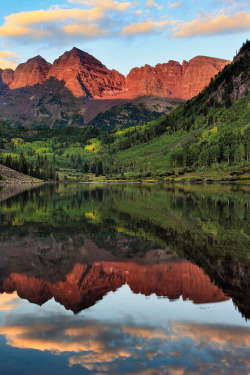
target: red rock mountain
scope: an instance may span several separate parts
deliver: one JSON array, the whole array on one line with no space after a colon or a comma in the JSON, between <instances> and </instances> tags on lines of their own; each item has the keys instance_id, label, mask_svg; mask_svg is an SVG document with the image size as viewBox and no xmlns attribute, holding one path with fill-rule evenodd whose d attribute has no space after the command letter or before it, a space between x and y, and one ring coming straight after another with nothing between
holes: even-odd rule
<instances>
[{"instance_id":1,"label":"red rock mountain","mask_svg":"<svg viewBox=\"0 0 250 375\"><path fill-rule=\"evenodd\" d=\"M141 68L136 68L132 69L126 79L127 89L131 97L135 97L147 95L158 96L172 98L189 99L195 96L207 86L211 79L213 77L227 65L230 61L214 58L202 56L198 56L188 61L183 61L182 65L175 61L170 61L164 64L159 64L154 67L147 65Z\"/></svg>"},{"instance_id":2,"label":"red rock mountain","mask_svg":"<svg viewBox=\"0 0 250 375\"><path fill-rule=\"evenodd\" d=\"M1 75L2 77L3 82L7 85L10 86L14 79L14 71L11 69L7 69L3 70Z\"/></svg>"},{"instance_id":3,"label":"red rock mountain","mask_svg":"<svg viewBox=\"0 0 250 375\"><path fill-rule=\"evenodd\" d=\"M2 74L2 78L3 82L7 84L11 90L17 89L22 87L33 86L37 84L42 84L46 80L48 72L51 66L47 61L40 56L33 57L35 58L30 59L25 63L19 65L14 72L10 69L5 69Z\"/></svg>"},{"instance_id":4,"label":"red rock mountain","mask_svg":"<svg viewBox=\"0 0 250 375\"><path fill-rule=\"evenodd\" d=\"M74 47L71 51L65 53L54 62L49 72L47 77L55 77L59 81L64 80L66 84L65 86L77 97L101 97L105 94L114 94L123 90L125 83L125 77L117 71L108 69L98 60L92 56Z\"/></svg>"},{"instance_id":5,"label":"red rock mountain","mask_svg":"<svg viewBox=\"0 0 250 375\"><path fill-rule=\"evenodd\" d=\"M0 70L0 75L4 83L12 90L19 88L41 84L51 77L59 81L64 81L66 86L76 98L101 98L105 99L110 98L125 98L130 99L142 96L153 96L184 99L189 99L198 94L223 67L231 61L214 58L201 56L193 58L189 62L183 61L182 65L174 60L164 64L159 64L154 67L147 65L140 68L135 68L131 70L126 79L122 74L114 70L110 70L94 57L74 47L71 51L66 52L51 65L40 56L35 57L18 66L15 71L10 69Z\"/></svg>"},{"instance_id":6,"label":"red rock mountain","mask_svg":"<svg viewBox=\"0 0 250 375\"><path fill-rule=\"evenodd\" d=\"M131 289L135 293L140 293L148 296L154 293L158 296L162 296L167 297L171 300L182 298L191 300L195 303L207 303L224 301L228 299L220 289L211 282L209 278L201 268L187 261L182 262L161 264L157 265L139 265L132 263L102 262L97 262L90 266L86 264L76 264L73 269L66 277L64 281L52 284L44 280L33 277L29 277L23 274L12 273L3 283L1 287L1 292L11 293L16 290L20 297L28 300L33 303L41 305L53 297L59 303L76 313L95 304L99 300L110 291L115 291L127 282Z\"/></svg>"}]
</instances>

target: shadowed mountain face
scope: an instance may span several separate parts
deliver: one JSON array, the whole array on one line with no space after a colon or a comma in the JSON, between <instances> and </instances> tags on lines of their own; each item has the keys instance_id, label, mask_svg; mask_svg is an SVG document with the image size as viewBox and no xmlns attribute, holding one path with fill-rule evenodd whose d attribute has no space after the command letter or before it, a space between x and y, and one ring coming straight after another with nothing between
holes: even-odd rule
<instances>
[{"instance_id":1,"label":"shadowed mountain face","mask_svg":"<svg viewBox=\"0 0 250 375\"><path fill-rule=\"evenodd\" d=\"M147 295L154 294L176 300L181 296L196 303L217 302L231 297L239 310L246 318L250 318L249 288L250 280L248 226L249 221L248 186L212 185L208 186L124 185L110 185L58 184L31 188L14 196L12 188L8 195L8 188L2 189L1 194L0 276L1 292L11 292L16 290L20 296L38 304L42 304L53 297L67 308L77 312L92 305L110 291L115 291L127 282L133 292Z\"/></svg>"},{"instance_id":2,"label":"shadowed mountain face","mask_svg":"<svg viewBox=\"0 0 250 375\"><path fill-rule=\"evenodd\" d=\"M174 61L152 67L147 65L141 68L133 68L127 77L114 70L110 70L98 60L89 54L78 49L74 48L66 52L51 65L39 55L18 66L15 71L10 69L0 70L0 103L1 119L14 125L33 126L64 126L69 125L82 126L90 121L96 116L114 106L126 103L138 103L138 98L146 96L154 97L155 105L158 109L152 111L158 112L158 117L164 113L168 113L169 99L187 100L196 95L207 86L213 76L223 69L230 61L208 57L198 56L188 62L184 61L182 65ZM149 110L153 105L146 102L144 98L139 101ZM154 119L155 113L153 117L148 116L147 121ZM162 98L166 98L163 105ZM146 120L142 117L142 121Z\"/></svg>"}]
</instances>

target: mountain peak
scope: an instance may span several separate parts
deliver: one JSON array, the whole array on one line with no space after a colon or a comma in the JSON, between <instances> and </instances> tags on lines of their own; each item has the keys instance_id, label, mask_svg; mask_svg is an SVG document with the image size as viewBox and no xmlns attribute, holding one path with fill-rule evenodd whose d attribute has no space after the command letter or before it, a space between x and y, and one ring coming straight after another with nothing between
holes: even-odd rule
<instances>
[{"instance_id":1,"label":"mountain peak","mask_svg":"<svg viewBox=\"0 0 250 375\"><path fill-rule=\"evenodd\" d=\"M57 65L72 64L72 61L77 62L82 65L89 64L91 65L104 66L102 63L93 56L84 51L81 50L76 47L73 47L70 51L66 51L62 56L55 60L53 65Z\"/></svg>"},{"instance_id":2,"label":"mountain peak","mask_svg":"<svg viewBox=\"0 0 250 375\"><path fill-rule=\"evenodd\" d=\"M196 56L190 60L189 61L188 63L198 62L202 62L206 63L221 66L219 65L223 65L223 67L227 64L231 63L231 61L224 59L213 57L205 56L201 55L197 55L199 56Z\"/></svg>"},{"instance_id":3,"label":"mountain peak","mask_svg":"<svg viewBox=\"0 0 250 375\"><path fill-rule=\"evenodd\" d=\"M16 69L13 75L13 79L9 86L11 90L15 89L28 86L32 86L43 83L46 79L49 69L50 71L51 64L46 61L46 60L39 55L27 60L25 63L19 64Z\"/></svg>"},{"instance_id":4,"label":"mountain peak","mask_svg":"<svg viewBox=\"0 0 250 375\"><path fill-rule=\"evenodd\" d=\"M175 61L171 60L167 63L163 64L157 64L154 68L147 65L139 69L132 69L127 78L127 87L128 91L132 97L145 96L154 96L183 99L189 99L196 95L207 86L211 79L213 77L227 65L231 61L211 57L201 56L197 56L189 61L183 61L182 65Z\"/></svg>"},{"instance_id":5,"label":"mountain peak","mask_svg":"<svg viewBox=\"0 0 250 375\"><path fill-rule=\"evenodd\" d=\"M122 91L125 84L125 77L119 73L107 69L101 62L91 55L75 47L69 51L67 51L61 56L55 60L49 72L48 77L53 77L60 81L64 81L67 88L77 97L102 97L104 93L111 91Z\"/></svg>"},{"instance_id":6,"label":"mountain peak","mask_svg":"<svg viewBox=\"0 0 250 375\"><path fill-rule=\"evenodd\" d=\"M32 62L43 63L49 64L42 56L38 55L30 59L28 59L26 63Z\"/></svg>"}]
</instances>

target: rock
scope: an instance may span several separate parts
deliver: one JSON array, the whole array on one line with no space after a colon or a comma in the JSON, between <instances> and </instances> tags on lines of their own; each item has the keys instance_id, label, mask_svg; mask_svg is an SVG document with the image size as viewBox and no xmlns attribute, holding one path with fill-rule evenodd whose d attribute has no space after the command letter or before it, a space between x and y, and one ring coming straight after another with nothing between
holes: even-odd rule
<instances>
[{"instance_id":1,"label":"rock","mask_svg":"<svg viewBox=\"0 0 250 375\"><path fill-rule=\"evenodd\" d=\"M14 71L11 69L5 69L1 72L0 73L3 81L6 85L10 86L14 79Z\"/></svg>"},{"instance_id":2,"label":"rock","mask_svg":"<svg viewBox=\"0 0 250 375\"><path fill-rule=\"evenodd\" d=\"M12 90L23 87L29 86L33 86L37 84L42 84L46 80L48 72L51 66L47 61L40 56L37 56L31 59L30 59L25 63L19 65L16 69L12 79L11 73L9 68L8 72L4 74L5 70L2 74L2 78L5 83L8 84L9 88ZM4 75L7 77L4 79ZM6 81L9 80L9 83Z\"/></svg>"},{"instance_id":3,"label":"rock","mask_svg":"<svg viewBox=\"0 0 250 375\"><path fill-rule=\"evenodd\" d=\"M74 47L71 51L65 53L54 62L48 74L48 77L54 77L59 81L65 81L65 86L77 97L101 97L105 94L120 92L124 90L125 82L125 77L117 71L108 69L98 60L89 54Z\"/></svg>"},{"instance_id":4,"label":"rock","mask_svg":"<svg viewBox=\"0 0 250 375\"><path fill-rule=\"evenodd\" d=\"M231 61L203 56L198 56L188 61L183 61L182 65L175 61L170 60L168 63L162 64L158 64L154 67L147 65L141 68L135 68L131 70L126 80L127 90L131 97L146 96L156 96L182 99L186 100L192 98L205 88L213 77L227 65Z\"/></svg>"},{"instance_id":5,"label":"rock","mask_svg":"<svg viewBox=\"0 0 250 375\"><path fill-rule=\"evenodd\" d=\"M39 55L18 66L15 71L11 69L0 70L0 75L3 81L11 90L43 83L52 76L55 80L55 86L58 81L63 82L66 88L77 98L100 98L104 99L111 98L129 98L131 99L142 96L152 96L182 99L187 100L198 94L223 67L231 61L215 58L202 56L198 56L192 59L188 62L184 60L182 65L178 62L171 60L167 63L162 64L158 64L154 67L146 65L144 67L132 69L126 78L121 74L115 70L110 70L93 56L74 47L71 51L66 52L60 57L54 61L53 65L50 64Z\"/></svg>"}]
</instances>

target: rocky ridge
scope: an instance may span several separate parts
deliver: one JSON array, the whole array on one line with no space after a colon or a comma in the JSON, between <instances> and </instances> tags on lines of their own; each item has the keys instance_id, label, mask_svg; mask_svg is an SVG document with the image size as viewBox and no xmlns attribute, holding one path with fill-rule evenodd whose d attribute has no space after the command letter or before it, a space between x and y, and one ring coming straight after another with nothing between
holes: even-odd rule
<instances>
[{"instance_id":1,"label":"rocky ridge","mask_svg":"<svg viewBox=\"0 0 250 375\"><path fill-rule=\"evenodd\" d=\"M167 63L162 64L158 64L154 67L149 65L139 68L135 68L131 70L126 79L122 74L114 70L110 70L93 56L74 47L71 51L66 52L51 65L39 55L18 66L15 71L10 69L6 69L1 72L2 81L12 90L23 87L32 86L39 84L43 84L46 80L52 77L59 81L64 81L65 87L68 88L75 97L100 98L106 98L110 96L133 98L141 96L155 96L182 99L189 99L196 95L209 83L211 78L224 68L231 61L215 58L202 56L198 56L192 59L188 62L184 60L182 65L178 62L171 60Z\"/></svg>"},{"instance_id":2,"label":"rocky ridge","mask_svg":"<svg viewBox=\"0 0 250 375\"><path fill-rule=\"evenodd\" d=\"M0 70L0 105L1 119L15 126L81 126L91 121L94 117L121 102L126 103L142 98L145 103L145 97L155 97L155 101L159 100L163 112L159 111L159 116L169 112L165 110L169 105L162 106L162 99L167 101L175 99L184 100L189 99L200 92L208 84L212 77L220 71L230 61L208 57L198 56L188 62L184 61L182 65L175 61L170 61L165 64L159 64L154 67L147 65L141 68L133 68L127 77L114 70L110 70L92 55L75 48L62 55L51 65L39 55L18 66L15 71L8 69ZM155 118L153 117L148 119L149 121Z\"/></svg>"},{"instance_id":3,"label":"rocky ridge","mask_svg":"<svg viewBox=\"0 0 250 375\"><path fill-rule=\"evenodd\" d=\"M133 68L127 77L127 87L128 93L134 97L146 95L159 96L171 98L177 98L186 100L191 98L196 95L206 87L212 78L227 65L231 61L203 56L197 56L188 62L184 60L182 65L174 60L164 64L158 64L154 67L147 65L141 68Z\"/></svg>"}]
</instances>

